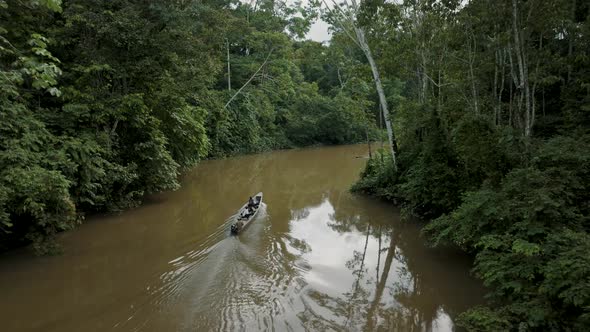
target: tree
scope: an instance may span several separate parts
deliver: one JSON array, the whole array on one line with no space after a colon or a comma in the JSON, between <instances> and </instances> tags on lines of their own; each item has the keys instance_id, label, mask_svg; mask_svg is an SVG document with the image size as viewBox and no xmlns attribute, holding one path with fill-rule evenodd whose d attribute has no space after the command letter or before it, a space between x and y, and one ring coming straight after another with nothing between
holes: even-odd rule
<instances>
[{"instance_id":1,"label":"tree","mask_svg":"<svg viewBox=\"0 0 590 332\"><path fill-rule=\"evenodd\" d=\"M587 177L586 164L588 133L588 91L583 89L590 77L587 68L588 22L590 7L577 1L472 1L468 2L413 0L396 3L371 2L362 7L362 19L374 42L372 50L386 59L379 65L384 78L398 77L403 83L402 96L396 109L397 134L405 152L397 159L400 172L391 176L392 162L371 159L354 189L383 197L404 206L408 212L433 219L423 230L434 245L452 244L475 255L474 270L490 289L491 304L470 310L462 315L459 323L471 330L483 331L506 330L585 330L589 324L587 291L588 263L583 254L588 239L586 192Z\"/></svg>"},{"instance_id":2,"label":"tree","mask_svg":"<svg viewBox=\"0 0 590 332\"><path fill-rule=\"evenodd\" d=\"M335 9L331 9L325 0L323 0L326 9L330 11L331 17L339 26L355 43L363 52L370 66L373 75L373 79L379 99L380 108L383 114L386 126L390 149L394 166L397 169L396 155L398 151L397 143L392 125L387 101L381 80L380 74L368 43L366 39L364 29L357 23L357 17L359 14L360 8L356 0L352 0L352 6L345 2L346 6L343 10L338 3L334 2L333 3ZM354 31L354 36L350 30Z\"/></svg>"}]
</instances>

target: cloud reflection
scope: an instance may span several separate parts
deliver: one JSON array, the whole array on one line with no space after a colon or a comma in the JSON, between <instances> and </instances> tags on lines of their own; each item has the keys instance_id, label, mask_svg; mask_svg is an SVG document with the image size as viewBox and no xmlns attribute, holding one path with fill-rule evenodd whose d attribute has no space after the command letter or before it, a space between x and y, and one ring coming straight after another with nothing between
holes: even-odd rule
<instances>
[{"instance_id":1,"label":"cloud reflection","mask_svg":"<svg viewBox=\"0 0 590 332\"><path fill-rule=\"evenodd\" d=\"M362 220L360 215L350 215L340 220L336 219L336 209L327 196L321 204L292 212L292 219L289 224L289 232L287 250L298 257L308 267L303 276L308 286L305 293L306 310L299 315L308 328L314 329L357 330L392 330L450 331L454 329L453 321L442 305L425 305L413 299L420 294L418 277L410 270L402 251L395 243L395 232L392 226L376 225Z\"/></svg>"}]
</instances>

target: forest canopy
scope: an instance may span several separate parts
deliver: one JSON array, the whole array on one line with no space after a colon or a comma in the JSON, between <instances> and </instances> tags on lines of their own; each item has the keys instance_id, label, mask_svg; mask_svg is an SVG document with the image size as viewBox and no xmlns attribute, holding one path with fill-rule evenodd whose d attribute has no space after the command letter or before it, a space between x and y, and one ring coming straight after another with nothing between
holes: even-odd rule
<instances>
[{"instance_id":1,"label":"forest canopy","mask_svg":"<svg viewBox=\"0 0 590 332\"><path fill-rule=\"evenodd\" d=\"M40 0L1 0L0 5L0 192L0 247L4 249L31 242L39 252L50 251L51 237L58 232L72 228L88 213L119 210L139 203L144 195L178 188L178 174L202 159L308 145L352 143L377 136L374 105L370 99L371 90L360 78L362 73L351 67L343 68L342 59L330 55L339 52L337 42L330 46L301 39L318 13L311 7L288 6L270 1L260 1L250 4L238 1Z\"/></svg>"}]
</instances>

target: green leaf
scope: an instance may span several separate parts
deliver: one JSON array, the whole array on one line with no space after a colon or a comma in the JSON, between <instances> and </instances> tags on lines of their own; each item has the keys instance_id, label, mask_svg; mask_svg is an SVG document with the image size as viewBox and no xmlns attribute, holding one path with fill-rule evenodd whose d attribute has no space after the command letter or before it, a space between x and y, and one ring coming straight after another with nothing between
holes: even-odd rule
<instances>
[{"instance_id":1,"label":"green leaf","mask_svg":"<svg viewBox=\"0 0 590 332\"><path fill-rule=\"evenodd\" d=\"M512 247L512 251L518 254L521 254L526 256L529 257L537 255L541 252L541 247L537 244L531 243L521 239L518 239L513 242Z\"/></svg>"}]
</instances>

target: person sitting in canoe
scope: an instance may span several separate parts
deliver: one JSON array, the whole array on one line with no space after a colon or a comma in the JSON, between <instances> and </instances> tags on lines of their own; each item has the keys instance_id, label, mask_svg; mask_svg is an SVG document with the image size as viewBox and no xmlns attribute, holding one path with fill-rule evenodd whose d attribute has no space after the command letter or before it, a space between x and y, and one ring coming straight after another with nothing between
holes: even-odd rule
<instances>
[{"instance_id":1,"label":"person sitting in canoe","mask_svg":"<svg viewBox=\"0 0 590 332\"><path fill-rule=\"evenodd\" d=\"M243 209L240 215L239 219L246 219L251 215L253 214L253 208L250 206L248 206L244 209Z\"/></svg>"},{"instance_id":2,"label":"person sitting in canoe","mask_svg":"<svg viewBox=\"0 0 590 332\"><path fill-rule=\"evenodd\" d=\"M238 220L247 219L249 215L249 213L248 209L243 209L240 214Z\"/></svg>"},{"instance_id":3,"label":"person sitting in canoe","mask_svg":"<svg viewBox=\"0 0 590 332\"><path fill-rule=\"evenodd\" d=\"M248 208L256 206L255 205L255 203L252 197L250 195L248 202Z\"/></svg>"}]
</instances>

